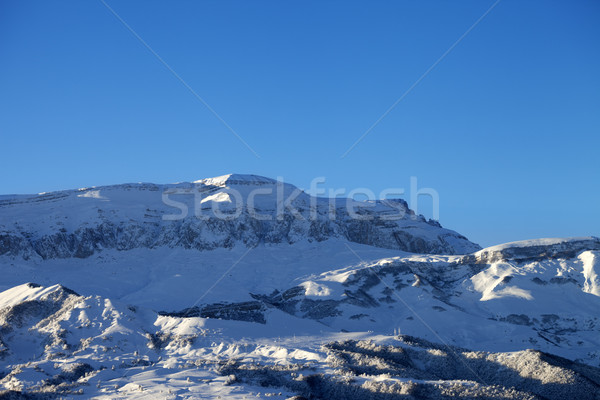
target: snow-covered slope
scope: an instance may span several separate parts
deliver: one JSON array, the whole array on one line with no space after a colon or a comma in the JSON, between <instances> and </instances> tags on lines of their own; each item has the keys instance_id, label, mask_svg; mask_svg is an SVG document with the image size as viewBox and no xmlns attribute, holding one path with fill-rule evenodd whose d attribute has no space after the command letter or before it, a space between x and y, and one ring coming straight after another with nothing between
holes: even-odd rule
<instances>
[{"instance_id":1,"label":"snow-covered slope","mask_svg":"<svg viewBox=\"0 0 600 400\"><path fill-rule=\"evenodd\" d=\"M232 175L191 183L161 186L141 184L87 189L34 196L4 196L0 201L0 222L4 227L0 265L0 397L57 398L82 394L81 398L288 398L295 395L318 399L438 399L443 398L600 399L600 240L594 237L521 241L480 249L459 235L408 213L400 220L381 218L406 204L375 202L362 211L375 217L358 223L347 213L347 204L334 202L337 218L328 218L329 201L298 192L278 220L278 197L265 192L280 184L264 177ZM162 202L163 191L192 208L196 203L208 219L189 215L182 220L163 220L163 216L182 212ZM219 218L215 213L236 213L234 197L240 195L245 205L255 195L255 203L231 220ZM284 198L296 191L292 185L282 185ZM276 217L269 220L252 217L252 212ZM427 254L436 249L446 254Z\"/></svg>"},{"instance_id":2,"label":"snow-covered slope","mask_svg":"<svg viewBox=\"0 0 600 400\"><path fill-rule=\"evenodd\" d=\"M301 241L321 241L333 238L343 238L353 242L387 248L423 253L466 254L480 248L456 232L442 228L438 223L415 215L403 200L373 201L359 202L341 198L333 199L312 197L294 186L260 176L231 174L190 183L163 185L139 183L89 188L27 196L0 196L0 254L43 259L76 257L85 258L103 249L128 250L138 248L177 247L204 250L234 247L238 242L250 247L260 244L295 243Z\"/></svg>"},{"instance_id":3,"label":"snow-covered slope","mask_svg":"<svg viewBox=\"0 0 600 400\"><path fill-rule=\"evenodd\" d=\"M60 285L46 286L25 283L0 293L0 383L8 392L70 396L78 393L94 398L244 398L251 397L286 398L294 395L332 399L404 398L437 399L459 396L469 398L559 399L568 398L597 399L600 394L599 297L596 291L599 250L580 250L583 241L592 249L600 243L596 238L561 240L563 248L579 249L573 257L557 257L550 251L555 243L518 242L501 249L536 247L535 254L526 260L506 258L487 264L471 255L461 256L400 254L377 259L387 250L329 240L310 248L296 243L280 254L268 248L254 249L265 269L257 273L252 263L239 262L215 293L206 294L215 281L202 266L211 254L220 259L223 250L196 252L195 269L179 270L184 278L202 287L195 291L173 282L158 290L150 284L142 286L135 301L112 300L103 296L79 294ZM287 256L313 252L320 256L337 247L340 263L329 271L319 273L324 264L295 270L297 278L261 282L261 278L277 271ZM175 308L190 291L197 297L194 307L160 313L140 305L145 295L166 308ZM111 262L140 274L154 258L160 266L165 258L150 257L125 263L116 258L129 252L114 252ZM74 264L58 272L71 271L70 282L90 292L89 271L76 269ZM58 259L28 266L32 273L44 279L44 271L56 273ZM174 271L151 268L151 281L161 282ZM120 276L117 269L106 269L101 274ZM23 261L10 269L23 270L27 262ZM194 255L189 249L175 262ZM310 264L311 258L304 258L295 265ZM82 264L93 259L69 261ZM351 254L358 262L348 262Z\"/></svg>"}]
</instances>

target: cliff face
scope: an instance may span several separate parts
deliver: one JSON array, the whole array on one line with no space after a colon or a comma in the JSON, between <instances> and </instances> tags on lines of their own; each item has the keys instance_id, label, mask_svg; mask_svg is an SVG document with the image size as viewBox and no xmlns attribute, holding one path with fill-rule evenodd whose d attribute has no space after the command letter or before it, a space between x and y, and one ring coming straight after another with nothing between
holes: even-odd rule
<instances>
[{"instance_id":1,"label":"cliff face","mask_svg":"<svg viewBox=\"0 0 600 400\"><path fill-rule=\"evenodd\" d=\"M488 264L506 261L522 262L540 260L544 259L573 258L579 253L583 251L596 250L600 250L600 239L593 237L583 237L581 238L571 238L539 239L507 243L486 248L466 258L471 262L475 262L479 264Z\"/></svg>"},{"instance_id":2,"label":"cliff face","mask_svg":"<svg viewBox=\"0 0 600 400\"><path fill-rule=\"evenodd\" d=\"M295 243L301 241L322 241L332 238L343 238L355 243L419 253L464 254L476 251L481 248L456 232L443 228L437 223L415 215L402 200L360 202L339 198L333 199L312 197L292 185L279 183L271 179L249 175L230 175L193 182L171 185L129 184L82 189L29 196L0 196L0 255L28 258L84 258L104 249L128 250L137 248L176 247L201 250L232 247L239 244L251 247L261 244Z\"/></svg>"}]
</instances>

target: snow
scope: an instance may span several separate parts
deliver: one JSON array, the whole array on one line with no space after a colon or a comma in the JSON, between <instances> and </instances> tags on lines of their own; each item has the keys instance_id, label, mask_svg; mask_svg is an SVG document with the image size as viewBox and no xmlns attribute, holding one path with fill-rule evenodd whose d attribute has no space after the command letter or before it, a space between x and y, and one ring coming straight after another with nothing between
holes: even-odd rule
<instances>
[{"instance_id":1,"label":"snow","mask_svg":"<svg viewBox=\"0 0 600 400\"><path fill-rule=\"evenodd\" d=\"M84 191L84 193L76 195L78 196L76 197L90 198L106 200L108 200L108 199L100 194L100 190L93 190L79 189L79 191Z\"/></svg>"},{"instance_id":2,"label":"snow","mask_svg":"<svg viewBox=\"0 0 600 400\"><path fill-rule=\"evenodd\" d=\"M10 307L27 301L31 301L43 298L61 289L61 285L57 284L47 287L36 285L21 284L1 293L0 300L0 307Z\"/></svg>"},{"instance_id":3,"label":"snow","mask_svg":"<svg viewBox=\"0 0 600 400\"><path fill-rule=\"evenodd\" d=\"M305 288L305 293L304 293L306 297L317 297L330 296L332 292L330 288L325 285L321 284L311 281L307 281L300 284L299 286Z\"/></svg>"},{"instance_id":4,"label":"snow","mask_svg":"<svg viewBox=\"0 0 600 400\"><path fill-rule=\"evenodd\" d=\"M520 270L509 263L495 263L485 270L476 275L471 278L475 290L482 293L481 301L485 301L507 297L514 297L529 300L534 300L530 291L511 285L507 286L503 285L506 278L521 274Z\"/></svg>"},{"instance_id":5,"label":"snow","mask_svg":"<svg viewBox=\"0 0 600 400\"><path fill-rule=\"evenodd\" d=\"M587 251L580 254L578 258L582 261L583 265L583 269L582 273L584 276L585 281L583 290L588 293L598 296L600 296L600 278L599 274L600 266L599 255L600 257L600 252Z\"/></svg>"},{"instance_id":6,"label":"snow","mask_svg":"<svg viewBox=\"0 0 600 400\"><path fill-rule=\"evenodd\" d=\"M589 236L591 237L580 237L558 238L543 238L510 242L485 248L479 251L480 253L485 252L495 252L512 248L522 248L538 246L550 246L560 244L566 244L584 241L588 241L597 240L597 238Z\"/></svg>"},{"instance_id":7,"label":"snow","mask_svg":"<svg viewBox=\"0 0 600 400\"><path fill-rule=\"evenodd\" d=\"M229 174L211 178L206 178L192 182L202 184L208 186L217 186L238 185L261 184L273 184L278 181L265 177L256 175L244 174Z\"/></svg>"},{"instance_id":8,"label":"snow","mask_svg":"<svg viewBox=\"0 0 600 400\"><path fill-rule=\"evenodd\" d=\"M231 197L229 194L225 193L216 193L218 194L208 196L202 199L200 203L217 202L224 202L231 203L232 201Z\"/></svg>"},{"instance_id":9,"label":"snow","mask_svg":"<svg viewBox=\"0 0 600 400\"><path fill-rule=\"evenodd\" d=\"M593 384L599 370L579 375L600 363L600 291L598 238L541 239L503 244L465 255L419 254L352 242L339 235L317 241L298 230L290 241L246 243L235 241L229 246L199 249L162 243L128 248L99 247L84 257L23 258L22 254L0 256L0 388L36 392L53 391L70 398L82 391L84 398L285 398L306 393L307 377L323 380L311 389L332 387L339 398L368 398L376 394L448 391L458 396L471 389L483 398L498 389L507 397L584 398L600 388ZM160 229L161 218L168 209L159 199L163 190L171 190L192 205L192 193L202 192L202 205L229 206L234 202L233 187L246 198L255 187L277 189L277 181L252 175L230 175L174 185L128 184L50 193L39 196L0 196L0 232L29 234L29 239L68 232L102 223L138 223ZM393 225L402 232L421 232L419 237L432 240L449 232L419 220L405 219ZM272 214L277 208L277 194L256 195L257 210ZM475 381L468 368L484 372L493 385L511 384L524 396ZM228 239L229 231L202 232L206 240ZM296 204L309 208L315 199L300 192ZM582 362L571 368L568 360L558 360L537 350ZM205 225L196 225L187 233L200 235ZM376 210L388 212L385 204L373 203ZM298 189L284 184L284 195ZM318 204L329 206L329 199L316 199ZM140 238L142 230L133 230L132 237ZM386 240L387 230L374 239Z\"/></svg>"},{"instance_id":10,"label":"snow","mask_svg":"<svg viewBox=\"0 0 600 400\"><path fill-rule=\"evenodd\" d=\"M186 398L228 398L293 396L287 387L264 388L249 381L228 384L229 375L221 375L216 366L228 360L235 360L242 365L292 368L307 363L327 374L333 373L331 354L325 353L321 345L338 341L367 340L362 346L399 346L389 332L398 326L406 334L438 340L427 327L443 334L446 343L464 345L477 349L513 351L511 360L499 358L504 363L514 363L526 358L526 366L538 361L528 359L529 355L519 351L533 345L529 340L534 330L526 326L490 320L489 315L501 316L497 308L493 314L484 313L487 307L471 307L466 314L458 309L467 307L470 292L455 294L452 302L462 306L456 310L427 296L431 288L426 281L434 281L436 274L448 274L447 259L434 266L420 287L406 286L397 292L411 308L416 310L429 327L418 321L405 319L410 313L403 304L361 309L378 323L359 325L353 329L348 315L359 309L352 305L337 321L321 322L297 317L276 309L268 311L266 324L208 318L181 318L157 315L138 306L134 312L125 303L95 296L63 301L61 310L45 329L40 326L22 327L27 334L2 336L15 356L20 352L29 353L44 342L37 335L53 335L66 338L67 343L84 342L89 345L71 355L54 356L28 364L27 358L8 358L12 365L19 365L18 371L3 381L5 388L34 387L51 376L82 362L90 364L94 369L102 365L110 366L82 377L74 387L83 390L86 397L105 398L155 398L170 394ZM309 299L342 296L341 291L327 291L322 288L344 281L350 291L357 274L375 272L391 285L390 273L397 273L394 280L403 279L402 264L416 262L421 256L401 255L396 257L375 259L307 278L299 284ZM483 270L489 278L475 292L497 287L500 276L526 276L530 274L558 274L552 262L544 268L537 264L509 266L505 264L492 265ZM32 300L55 299L62 290L62 286L40 287L22 285L0 293L0 304L14 306ZM570 348L558 348L545 342L537 344L545 350L582 355L597 346L597 331L578 333L578 339L592 342L577 352ZM362 385L372 382L411 382L446 384L445 380L399 379L389 374L361 375L357 382ZM566 297L559 300L567 305L569 317L584 316L586 311L582 306L576 315L572 306L592 296L575 287L582 294L573 300ZM432 359L421 368L438 368L432 361L446 356L448 348L426 348ZM148 347L148 332L158 332L166 341L162 349ZM572 260L559 271L564 276L581 272L581 260ZM538 315L536 302L529 301L528 315ZM481 303L499 302L503 307L510 306L502 296ZM378 284L367 290L372 294L385 289L384 285ZM162 301L168 303L169 297L182 291L174 287L175 292L163 294ZM521 306L504 311L505 316L524 310ZM464 356L476 361L478 353L468 353ZM136 359L146 360L144 366L135 366ZM60 351L41 347L41 353ZM446 311L431 309L436 305L445 307ZM353 330L347 333L340 333L340 327ZM346 279L330 279L345 274ZM591 306L598 307L600 303L596 300ZM562 312L552 303L555 312ZM358 252L369 250L367 245ZM59 332L67 327L66 335ZM114 348L116 352L102 350ZM119 366L112 371L111 365Z\"/></svg>"},{"instance_id":11,"label":"snow","mask_svg":"<svg viewBox=\"0 0 600 400\"><path fill-rule=\"evenodd\" d=\"M247 244L266 239L275 242L294 242L306 239L321 240L325 237L343 238L354 230L352 212L377 219L364 234L352 236L351 240L360 243L378 243L379 247L398 248L414 251L434 251L465 254L480 248L455 232L430 224L421 216L411 216L409 211L401 218L386 219L406 211L402 202L379 201L374 203L338 198L333 199L313 197L290 184L259 176L230 174L222 177L204 179L196 182L161 185L149 183L136 183L68 190L40 195L0 196L0 232L9 236L8 241L13 246L0 251L25 257L62 258L80 254L94 253L103 248L157 247L163 245L212 249L216 247L230 247L231 230L244 237L234 239ZM221 224L223 214L231 213L233 208L244 218L238 223L249 225L251 229L244 231L234 224ZM394 231L403 231L403 236L393 236ZM205 218L211 218L217 222L206 224ZM264 229L272 231L270 235L264 236ZM96 243L86 243L93 237Z\"/></svg>"}]
</instances>

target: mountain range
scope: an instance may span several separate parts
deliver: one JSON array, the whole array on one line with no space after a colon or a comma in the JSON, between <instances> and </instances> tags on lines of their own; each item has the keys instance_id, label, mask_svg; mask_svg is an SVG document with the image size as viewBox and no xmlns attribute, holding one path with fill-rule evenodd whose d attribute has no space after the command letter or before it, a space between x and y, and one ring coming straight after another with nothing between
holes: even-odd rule
<instances>
[{"instance_id":1,"label":"mountain range","mask_svg":"<svg viewBox=\"0 0 600 400\"><path fill-rule=\"evenodd\" d=\"M144 183L95 187L33 195L0 195L0 384L4 389L0 398L213 398L416 399L431 398L600 399L600 240L596 237L539 239L504 244L483 249L456 232L411 211L404 200L357 201L352 199L315 197L287 183L254 175L232 174L193 182L163 185Z\"/></svg>"}]
</instances>

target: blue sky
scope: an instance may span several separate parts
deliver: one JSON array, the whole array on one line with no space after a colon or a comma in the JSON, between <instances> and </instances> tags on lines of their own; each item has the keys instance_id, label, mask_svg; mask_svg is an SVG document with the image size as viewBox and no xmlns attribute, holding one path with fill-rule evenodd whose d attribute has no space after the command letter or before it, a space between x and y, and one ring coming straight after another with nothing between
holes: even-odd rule
<instances>
[{"instance_id":1,"label":"blue sky","mask_svg":"<svg viewBox=\"0 0 600 400\"><path fill-rule=\"evenodd\" d=\"M111 1L106 2L199 95L261 156L257 158L99 1L0 1L0 193L28 193L116 183L146 181L161 183L193 180L234 172L279 177L306 188L314 177L325 176L327 188L367 187L377 193L388 187L409 187L410 177L417 176L420 187L433 187L440 195L440 222L483 245L537 237L600 235L600 76L600 4L596 1L502 1L344 158L340 157L494 3L490 1L441 1L321 2Z\"/></svg>"}]
</instances>

